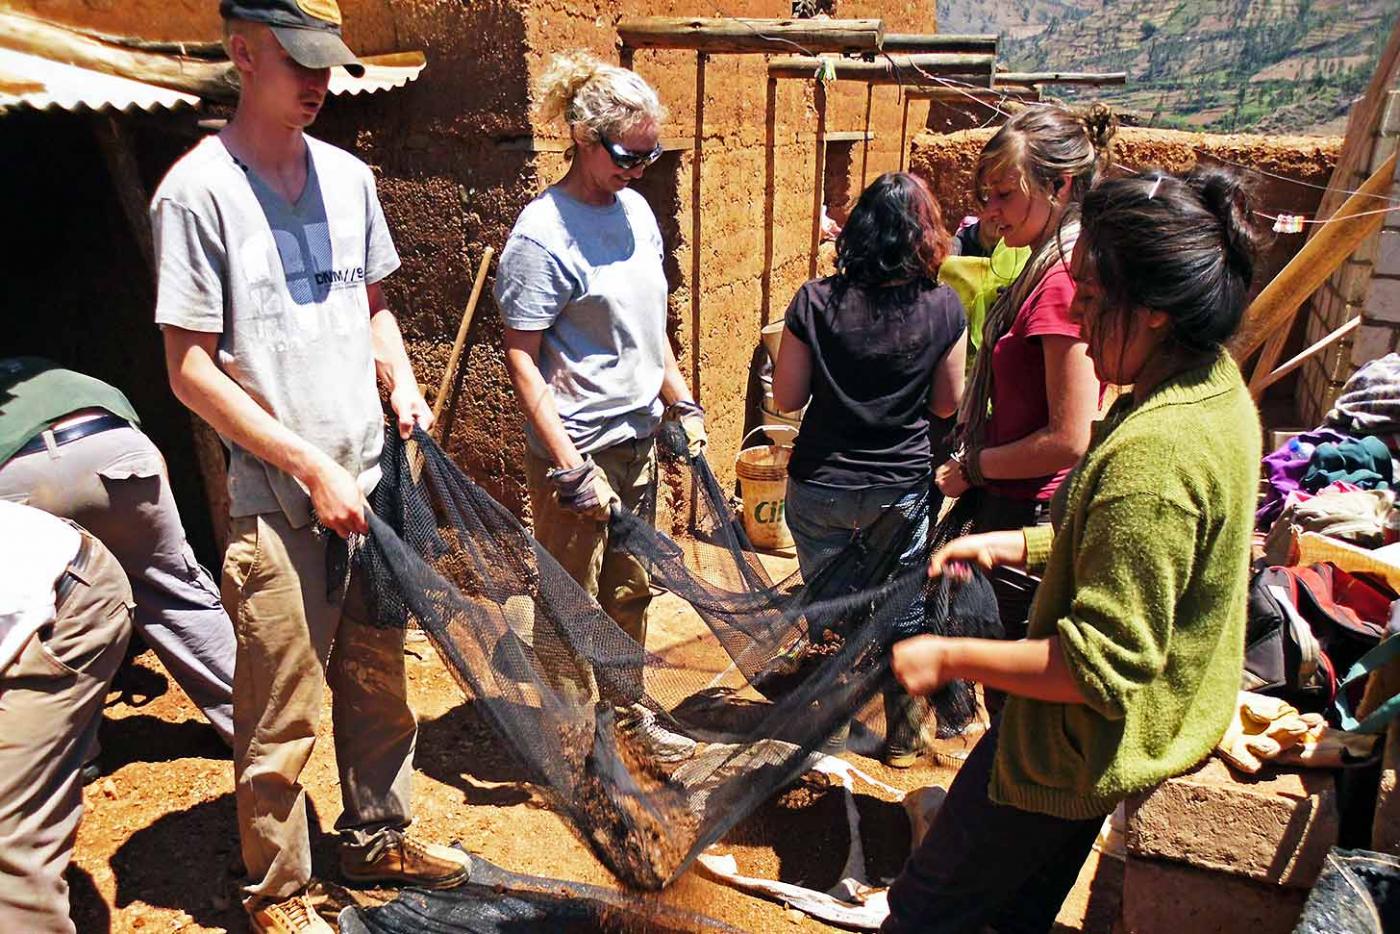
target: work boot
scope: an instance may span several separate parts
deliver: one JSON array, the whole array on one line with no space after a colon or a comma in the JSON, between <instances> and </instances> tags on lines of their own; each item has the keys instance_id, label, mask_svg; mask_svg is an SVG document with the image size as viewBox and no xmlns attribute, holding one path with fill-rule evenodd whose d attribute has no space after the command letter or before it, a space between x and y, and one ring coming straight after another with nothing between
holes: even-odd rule
<instances>
[{"instance_id":1,"label":"work boot","mask_svg":"<svg viewBox=\"0 0 1400 934\"><path fill-rule=\"evenodd\" d=\"M283 900L256 899L247 906L252 931L256 934L334 934L335 930L315 912L304 891Z\"/></svg>"},{"instance_id":2,"label":"work boot","mask_svg":"<svg viewBox=\"0 0 1400 934\"><path fill-rule=\"evenodd\" d=\"M912 697L899 687L886 689L884 696L884 706L886 725L886 741L881 760L888 767L896 769L907 769L916 764L925 750L922 732L922 724L928 712L927 704L919 698Z\"/></svg>"},{"instance_id":3,"label":"work boot","mask_svg":"<svg viewBox=\"0 0 1400 934\"><path fill-rule=\"evenodd\" d=\"M349 882L358 884L381 883L392 885L410 885L430 889L450 888L468 880L470 873L470 857L464 852L454 848L412 840L401 830L385 830L371 843L363 847L342 846L340 850L340 867L342 876Z\"/></svg>"},{"instance_id":4,"label":"work boot","mask_svg":"<svg viewBox=\"0 0 1400 934\"><path fill-rule=\"evenodd\" d=\"M633 740L657 762L668 763L683 761L694 755L697 745L694 740L666 728L658 720L654 712L638 702L616 710L616 721L619 732Z\"/></svg>"}]
</instances>

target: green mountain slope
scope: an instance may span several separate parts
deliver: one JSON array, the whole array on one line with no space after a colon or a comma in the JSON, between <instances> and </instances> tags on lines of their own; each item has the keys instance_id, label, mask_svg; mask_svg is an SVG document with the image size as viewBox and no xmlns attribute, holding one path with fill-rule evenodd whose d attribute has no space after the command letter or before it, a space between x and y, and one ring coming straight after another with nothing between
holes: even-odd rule
<instances>
[{"instance_id":1,"label":"green mountain slope","mask_svg":"<svg viewBox=\"0 0 1400 934\"><path fill-rule=\"evenodd\" d=\"M1003 36L1001 59L1014 70L1127 71L1130 83L1120 88L1048 88L1047 93L1073 100L1098 99L1134 113L1146 125L1227 132L1237 131L1337 134L1343 131L1347 106L1365 90L1400 8L1398 0L993 0L938 0L939 29L946 32L997 32Z\"/></svg>"}]
</instances>

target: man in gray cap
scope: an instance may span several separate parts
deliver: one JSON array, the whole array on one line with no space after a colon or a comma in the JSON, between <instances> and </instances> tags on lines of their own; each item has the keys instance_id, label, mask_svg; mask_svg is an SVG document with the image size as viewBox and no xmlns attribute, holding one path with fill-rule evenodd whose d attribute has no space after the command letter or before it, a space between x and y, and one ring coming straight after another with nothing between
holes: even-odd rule
<instances>
[{"instance_id":1,"label":"man in gray cap","mask_svg":"<svg viewBox=\"0 0 1400 934\"><path fill-rule=\"evenodd\" d=\"M255 931L329 931L305 895L312 878L305 790L298 780L314 744L326 681L333 690L333 727L344 810L338 821L341 875L350 881L448 887L467 878L466 854L406 836L416 723L407 702L402 630L379 628L367 619L359 575L333 580L328 573L327 540L314 533L312 517L341 538L366 533L366 498L379 480L384 421L375 375L385 384L400 434L432 425L393 315L387 308L381 282L399 265L368 166L344 151L303 134L325 102L331 67L360 68L340 36L340 13L333 0L223 0L226 48L242 82L238 109L224 131L201 142L171 169L152 199L159 277L156 321L163 329L170 385L177 397L218 431L230 450L231 525L221 590L238 638L233 693L235 792L243 859L248 875L245 904Z\"/></svg>"}]
</instances>

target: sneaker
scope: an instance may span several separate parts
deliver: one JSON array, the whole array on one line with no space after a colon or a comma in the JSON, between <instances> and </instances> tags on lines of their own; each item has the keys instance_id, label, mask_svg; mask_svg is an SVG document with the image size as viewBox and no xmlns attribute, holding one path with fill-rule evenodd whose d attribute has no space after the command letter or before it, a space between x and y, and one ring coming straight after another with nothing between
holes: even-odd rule
<instances>
[{"instance_id":1,"label":"sneaker","mask_svg":"<svg viewBox=\"0 0 1400 934\"><path fill-rule=\"evenodd\" d=\"M885 766L895 769L907 769L913 767L921 758L923 751L919 749L898 749L887 746L882 755L882 761Z\"/></svg>"},{"instance_id":2,"label":"sneaker","mask_svg":"<svg viewBox=\"0 0 1400 934\"><path fill-rule=\"evenodd\" d=\"M257 934L334 934L335 930L317 914L304 891L289 898L275 902L269 899L258 899L248 905L251 930Z\"/></svg>"},{"instance_id":3,"label":"sneaker","mask_svg":"<svg viewBox=\"0 0 1400 934\"><path fill-rule=\"evenodd\" d=\"M340 852L340 866L342 877L355 884L384 883L395 885L410 885L430 889L445 889L464 883L470 876L470 856L459 849L413 840L401 831L388 830L367 847L341 847Z\"/></svg>"},{"instance_id":4,"label":"sneaker","mask_svg":"<svg viewBox=\"0 0 1400 934\"><path fill-rule=\"evenodd\" d=\"M658 720L656 714L638 702L618 710L616 720L619 731L635 741L658 762L671 763L686 760L694 755L697 745L694 740L666 728Z\"/></svg>"}]
</instances>

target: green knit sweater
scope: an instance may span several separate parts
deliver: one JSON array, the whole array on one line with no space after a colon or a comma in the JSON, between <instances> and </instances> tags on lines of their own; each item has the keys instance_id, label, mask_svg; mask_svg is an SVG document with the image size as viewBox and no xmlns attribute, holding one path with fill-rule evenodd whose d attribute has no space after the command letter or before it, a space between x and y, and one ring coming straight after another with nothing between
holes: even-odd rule
<instances>
[{"instance_id":1,"label":"green knit sweater","mask_svg":"<svg viewBox=\"0 0 1400 934\"><path fill-rule=\"evenodd\" d=\"M1029 638L1057 636L1086 703L1063 704L1013 697L1004 706L989 792L993 801L1072 820L1106 815L1124 798L1194 766L1217 744L1231 716L1241 679L1250 542L1261 449L1259 417L1233 360L1224 351L1213 364L1185 372L1155 388L1139 405L1126 396L1095 427L1088 453L1059 489L1052 507L1053 528L1026 529L1029 568L1044 571L1029 620Z\"/></svg>"}]
</instances>

